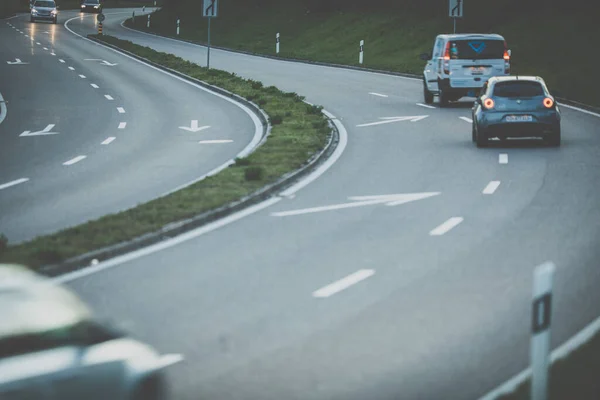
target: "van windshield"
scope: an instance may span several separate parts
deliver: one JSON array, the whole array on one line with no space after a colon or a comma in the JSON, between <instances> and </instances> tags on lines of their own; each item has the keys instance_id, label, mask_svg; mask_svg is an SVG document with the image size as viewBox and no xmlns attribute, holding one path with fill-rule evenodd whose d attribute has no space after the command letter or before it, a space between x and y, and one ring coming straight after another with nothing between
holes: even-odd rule
<instances>
[{"instance_id":1,"label":"van windshield","mask_svg":"<svg viewBox=\"0 0 600 400\"><path fill-rule=\"evenodd\" d=\"M537 82L527 81L513 81L509 82L498 82L494 87L493 95L497 97L512 98L535 97L544 95L544 91L541 84Z\"/></svg>"},{"instance_id":2,"label":"van windshield","mask_svg":"<svg viewBox=\"0 0 600 400\"><path fill-rule=\"evenodd\" d=\"M475 39L467 40L462 39L460 40L454 40L450 41L450 59L472 60L495 59L503 59L505 48L504 40Z\"/></svg>"}]
</instances>

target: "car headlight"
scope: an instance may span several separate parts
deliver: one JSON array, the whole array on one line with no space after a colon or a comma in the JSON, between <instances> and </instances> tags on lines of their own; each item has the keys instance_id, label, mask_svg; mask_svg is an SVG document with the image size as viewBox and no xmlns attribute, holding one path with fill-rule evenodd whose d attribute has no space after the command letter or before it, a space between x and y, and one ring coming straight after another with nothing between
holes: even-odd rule
<instances>
[{"instance_id":1,"label":"car headlight","mask_svg":"<svg viewBox=\"0 0 600 400\"><path fill-rule=\"evenodd\" d=\"M51 13L52 15L56 15L57 14L57 10L52 10Z\"/></svg>"},{"instance_id":2,"label":"car headlight","mask_svg":"<svg viewBox=\"0 0 600 400\"><path fill-rule=\"evenodd\" d=\"M81 8L85 8L86 7L83 3L81 6Z\"/></svg>"},{"instance_id":3,"label":"car headlight","mask_svg":"<svg viewBox=\"0 0 600 400\"><path fill-rule=\"evenodd\" d=\"M95 9L96 7L96 9L100 7L98 6L94 6Z\"/></svg>"},{"instance_id":4,"label":"car headlight","mask_svg":"<svg viewBox=\"0 0 600 400\"><path fill-rule=\"evenodd\" d=\"M37 10L35 9L33 9L31 10L32 14L37 14Z\"/></svg>"}]
</instances>

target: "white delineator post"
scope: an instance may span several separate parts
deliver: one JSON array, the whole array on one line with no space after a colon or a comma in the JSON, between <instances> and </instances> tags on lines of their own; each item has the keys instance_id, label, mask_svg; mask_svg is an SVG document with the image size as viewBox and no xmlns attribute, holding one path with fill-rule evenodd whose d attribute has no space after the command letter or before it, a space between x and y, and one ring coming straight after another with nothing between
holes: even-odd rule
<instances>
[{"instance_id":1,"label":"white delineator post","mask_svg":"<svg viewBox=\"0 0 600 400\"><path fill-rule=\"evenodd\" d=\"M276 36L276 54L279 54L280 50L280 33L277 33Z\"/></svg>"},{"instance_id":2,"label":"white delineator post","mask_svg":"<svg viewBox=\"0 0 600 400\"><path fill-rule=\"evenodd\" d=\"M556 267L553 263L548 262L537 267L534 272L532 315L531 360L531 368L532 372L531 381L531 400L547 400L548 396L548 380L550 361L550 336L552 293L553 279Z\"/></svg>"},{"instance_id":3,"label":"white delineator post","mask_svg":"<svg viewBox=\"0 0 600 400\"><path fill-rule=\"evenodd\" d=\"M180 19L177 19L177 28L176 33L178 37L180 33Z\"/></svg>"},{"instance_id":4,"label":"white delineator post","mask_svg":"<svg viewBox=\"0 0 600 400\"><path fill-rule=\"evenodd\" d=\"M150 28L150 14L148 15L147 24L147 28Z\"/></svg>"},{"instance_id":5,"label":"white delineator post","mask_svg":"<svg viewBox=\"0 0 600 400\"><path fill-rule=\"evenodd\" d=\"M359 64L363 64L364 58L364 40L361 40L360 43L359 60Z\"/></svg>"}]
</instances>

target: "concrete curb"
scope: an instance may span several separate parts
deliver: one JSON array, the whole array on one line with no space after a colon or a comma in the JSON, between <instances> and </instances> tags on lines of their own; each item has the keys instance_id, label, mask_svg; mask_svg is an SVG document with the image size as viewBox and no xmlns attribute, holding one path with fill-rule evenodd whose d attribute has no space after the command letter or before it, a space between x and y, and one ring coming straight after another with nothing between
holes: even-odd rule
<instances>
[{"instance_id":1,"label":"concrete curb","mask_svg":"<svg viewBox=\"0 0 600 400\"><path fill-rule=\"evenodd\" d=\"M227 216L272 197L311 172L328 158L335 150L339 142L339 132L330 119L329 124L332 130L327 144L323 150L313 156L299 169L283 176L276 181L237 201L203 213L188 219L174 222L165 226L160 230L146 234L128 241L93 251L67 260L58 264L43 266L38 270L47 276L54 277L86 267L94 260L105 260L137 250L192 230ZM201 81L155 63L114 46L100 41L94 38L89 39L112 48L133 57L224 95L242 102L258 114L259 118L268 120L268 116L255 104L239 96ZM263 139L254 150L258 149L265 140L268 134L266 127Z\"/></svg>"}]
</instances>

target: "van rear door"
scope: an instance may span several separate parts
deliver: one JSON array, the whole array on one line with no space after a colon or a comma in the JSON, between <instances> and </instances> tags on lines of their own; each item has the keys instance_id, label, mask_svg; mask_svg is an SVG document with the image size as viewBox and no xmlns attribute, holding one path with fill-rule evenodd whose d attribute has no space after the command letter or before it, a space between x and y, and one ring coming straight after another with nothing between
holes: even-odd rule
<instances>
[{"instance_id":1,"label":"van rear door","mask_svg":"<svg viewBox=\"0 0 600 400\"><path fill-rule=\"evenodd\" d=\"M490 77L502 75L506 75L505 70L505 63L506 45L504 40L498 39L461 39L450 41L450 86L454 88L480 88Z\"/></svg>"}]
</instances>

